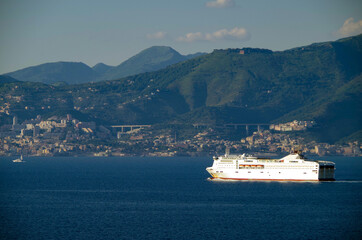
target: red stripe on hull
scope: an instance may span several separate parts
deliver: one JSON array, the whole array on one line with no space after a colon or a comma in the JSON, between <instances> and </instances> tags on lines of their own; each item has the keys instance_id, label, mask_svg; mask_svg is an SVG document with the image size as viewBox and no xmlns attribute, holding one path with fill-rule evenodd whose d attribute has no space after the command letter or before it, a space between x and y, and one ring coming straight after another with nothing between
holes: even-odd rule
<instances>
[{"instance_id":1,"label":"red stripe on hull","mask_svg":"<svg viewBox=\"0 0 362 240\"><path fill-rule=\"evenodd\" d=\"M214 179L231 180L242 180L246 181L244 180L253 181L316 181L314 182L319 181L324 181L322 180L315 180L299 179L256 179L240 178L212 178ZM329 179L328 181L330 181Z\"/></svg>"}]
</instances>

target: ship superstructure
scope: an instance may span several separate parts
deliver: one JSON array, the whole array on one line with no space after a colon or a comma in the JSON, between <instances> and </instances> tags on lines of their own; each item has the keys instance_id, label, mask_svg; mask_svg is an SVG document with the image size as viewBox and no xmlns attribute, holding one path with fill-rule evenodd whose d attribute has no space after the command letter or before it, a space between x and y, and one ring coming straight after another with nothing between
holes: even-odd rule
<instances>
[{"instance_id":1,"label":"ship superstructure","mask_svg":"<svg viewBox=\"0 0 362 240\"><path fill-rule=\"evenodd\" d=\"M306 159L304 156L297 152L296 152L279 159L274 159L260 158L249 156L245 154L241 155L232 155L226 154L215 158L212 167L205 168L214 179L246 180L264 180L269 181L273 180L280 181L330 181L334 180L335 164L332 162Z\"/></svg>"}]
</instances>

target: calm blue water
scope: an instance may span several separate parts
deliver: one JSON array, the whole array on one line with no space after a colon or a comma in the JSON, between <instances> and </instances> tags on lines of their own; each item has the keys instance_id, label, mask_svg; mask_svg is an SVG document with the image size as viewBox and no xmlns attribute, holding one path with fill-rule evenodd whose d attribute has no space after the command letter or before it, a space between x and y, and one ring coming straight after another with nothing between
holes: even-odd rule
<instances>
[{"instance_id":1,"label":"calm blue water","mask_svg":"<svg viewBox=\"0 0 362 240\"><path fill-rule=\"evenodd\" d=\"M26 158L27 163L15 164L8 158L0 159L0 239L362 239L362 158L324 158L336 162L336 181L315 183L287 182L214 182L206 180L209 176L204 169L213 163L210 158Z\"/></svg>"}]
</instances>

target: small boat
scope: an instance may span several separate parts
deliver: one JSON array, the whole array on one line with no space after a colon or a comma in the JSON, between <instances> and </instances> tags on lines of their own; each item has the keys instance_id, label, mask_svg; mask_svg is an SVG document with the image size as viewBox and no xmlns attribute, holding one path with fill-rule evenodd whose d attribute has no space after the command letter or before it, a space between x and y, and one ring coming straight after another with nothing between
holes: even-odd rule
<instances>
[{"instance_id":1,"label":"small boat","mask_svg":"<svg viewBox=\"0 0 362 240\"><path fill-rule=\"evenodd\" d=\"M13 160L14 163L18 163L25 162L23 159L23 155L21 155L20 158L16 159Z\"/></svg>"}]
</instances>

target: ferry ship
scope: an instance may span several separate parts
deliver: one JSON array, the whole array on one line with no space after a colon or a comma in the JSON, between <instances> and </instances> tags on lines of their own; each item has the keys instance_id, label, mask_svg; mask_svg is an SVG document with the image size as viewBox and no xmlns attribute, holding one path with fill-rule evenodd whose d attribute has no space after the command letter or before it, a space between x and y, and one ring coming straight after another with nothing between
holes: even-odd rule
<instances>
[{"instance_id":1,"label":"ferry ship","mask_svg":"<svg viewBox=\"0 0 362 240\"><path fill-rule=\"evenodd\" d=\"M280 159L274 159L260 158L249 156L245 154L241 155L229 155L227 152L225 155L212 158L214 161L212 167L205 168L213 178L210 179L239 180L253 180L276 181L334 181L335 163L329 161L311 160L307 159L299 152L294 152Z\"/></svg>"}]
</instances>

